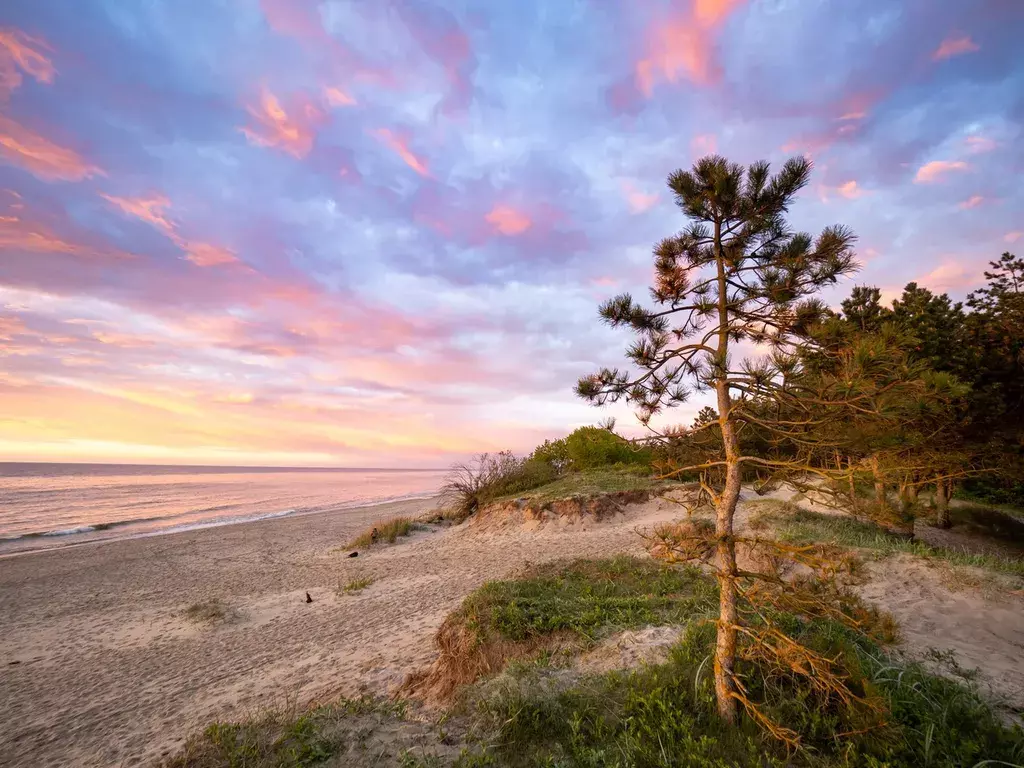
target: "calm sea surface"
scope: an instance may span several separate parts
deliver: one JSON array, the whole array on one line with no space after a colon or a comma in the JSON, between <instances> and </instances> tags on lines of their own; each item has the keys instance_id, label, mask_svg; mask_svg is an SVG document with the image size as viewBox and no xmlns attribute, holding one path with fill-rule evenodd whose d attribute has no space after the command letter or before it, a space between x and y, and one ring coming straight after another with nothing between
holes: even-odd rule
<instances>
[{"instance_id":1,"label":"calm sea surface","mask_svg":"<svg viewBox=\"0 0 1024 768\"><path fill-rule=\"evenodd\" d=\"M109 465L0 463L0 554L75 544L91 540L120 538L207 527L296 514L339 511L382 502L431 497L437 492L445 472L438 470L400 470L354 469L332 470Z\"/></svg>"}]
</instances>

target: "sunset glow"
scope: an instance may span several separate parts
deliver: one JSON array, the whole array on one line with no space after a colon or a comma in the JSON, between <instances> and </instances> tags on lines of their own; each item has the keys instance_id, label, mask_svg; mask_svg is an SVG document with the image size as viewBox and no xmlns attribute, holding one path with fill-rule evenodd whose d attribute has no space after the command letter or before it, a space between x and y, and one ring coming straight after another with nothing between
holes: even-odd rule
<instances>
[{"instance_id":1,"label":"sunset glow","mask_svg":"<svg viewBox=\"0 0 1024 768\"><path fill-rule=\"evenodd\" d=\"M54 3L14 3L0 17L0 459L195 463L441 467L477 451L518 450L613 414L627 433L635 422L624 407L595 412L571 394L576 377L616 360L624 337L598 323L596 303L626 289L643 297L651 280L651 246L685 225L664 182L670 172L714 151L740 163L807 153L817 166L790 218L802 230L843 223L857 232L864 269L855 280L894 295L910 280L961 299L982 280L986 262L1021 241L1024 53L1018 41L1024 4L983 2L968 15L951 3L904 4L896 15L889 0L870 0L849 14L839 0L774 8L747 0L650 0L591 3L455 3L439 0L345 3L334 0L243 0L204 6L201 25L187 3L86 4L74 14L56 12ZM690 422L700 403L672 417Z\"/></svg>"}]
</instances>

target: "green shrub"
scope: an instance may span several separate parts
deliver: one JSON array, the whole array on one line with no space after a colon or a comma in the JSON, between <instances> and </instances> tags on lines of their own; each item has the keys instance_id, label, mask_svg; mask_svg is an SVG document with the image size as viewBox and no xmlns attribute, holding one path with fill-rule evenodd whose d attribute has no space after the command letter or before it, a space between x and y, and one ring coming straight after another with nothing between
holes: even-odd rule
<instances>
[{"instance_id":1,"label":"green shrub","mask_svg":"<svg viewBox=\"0 0 1024 768\"><path fill-rule=\"evenodd\" d=\"M1014 767L1024 759L1024 735L1019 728L1004 726L969 683L930 674L920 665L894 661L876 646L827 619L804 623L790 616L796 639L841 661L848 673L860 675L863 690L878 698L885 711L872 723L848 716L848 709L818 703L806 677L778 678L765 682L755 664L741 664L750 694L765 697L764 713L799 733L803 742L797 752L788 752L747 718L734 727L718 718L709 661L716 636L712 624L693 624L665 664L578 679L570 685L559 684L557 672L535 665L517 667L472 691L467 703L480 734L495 744L502 765L594 768L607 766L732 768L743 766L754 768L806 766L817 768L970 768L991 759Z\"/></svg>"},{"instance_id":2,"label":"green shrub","mask_svg":"<svg viewBox=\"0 0 1024 768\"><path fill-rule=\"evenodd\" d=\"M578 428L566 437L556 441L547 441L536 449L531 458L551 465L560 471L577 471L617 465L651 467L652 453L649 448L636 446L607 428L589 426Z\"/></svg>"}]
</instances>

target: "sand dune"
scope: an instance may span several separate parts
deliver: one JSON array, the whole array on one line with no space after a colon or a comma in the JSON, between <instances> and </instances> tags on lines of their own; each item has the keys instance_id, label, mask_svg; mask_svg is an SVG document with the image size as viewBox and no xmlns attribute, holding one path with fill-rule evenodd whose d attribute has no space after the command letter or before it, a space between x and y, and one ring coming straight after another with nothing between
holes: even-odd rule
<instances>
[{"instance_id":1,"label":"sand dune","mask_svg":"<svg viewBox=\"0 0 1024 768\"><path fill-rule=\"evenodd\" d=\"M404 502L368 509L284 519L0 559L0 603L5 627L0 643L0 763L15 766L113 766L146 764L175 749L189 731L217 718L232 718L255 708L368 692L384 695L399 685L407 673L432 661L434 631L467 593L488 579L506 577L528 564L558 558L643 552L634 528L674 518L679 508L662 498L629 507L609 522L479 531L469 527L418 533L412 540L349 560L338 546L381 516L418 513L433 502ZM977 592L950 592L928 565L888 563L865 588L867 595L897 615L912 648L953 648L968 666L979 666L996 695L1022 706L1024 671L1016 664L1024 635L1024 600L1008 596L996 600ZM240 615L232 622L210 626L191 623L181 613L192 603L217 597ZM338 594L339 585L364 576L375 582L359 593Z\"/></svg>"}]
</instances>

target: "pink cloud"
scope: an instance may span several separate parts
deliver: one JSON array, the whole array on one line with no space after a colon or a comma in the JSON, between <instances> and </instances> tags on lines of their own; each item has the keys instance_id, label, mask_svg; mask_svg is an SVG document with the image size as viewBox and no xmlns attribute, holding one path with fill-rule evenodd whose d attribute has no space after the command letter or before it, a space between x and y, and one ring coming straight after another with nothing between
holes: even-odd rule
<instances>
[{"instance_id":1,"label":"pink cloud","mask_svg":"<svg viewBox=\"0 0 1024 768\"><path fill-rule=\"evenodd\" d=\"M972 154L984 153L994 150L998 145L996 141L990 138L982 136L972 135L965 138L965 143Z\"/></svg>"},{"instance_id":2,"label":"pink cloud","mask_svg":"<svg viewBox=\"0 0 1024 768\"><path fill-rule=\"evenodd\" d=\"M1024 237L1024 232L1018 231L1012 231L1005 234L1003 240L1007 243L1013 243L1018 241L1022 237Z\"/></svg>"},{"instance_id":3,"label":"pink cloud","mask_svg":"<svg viewBox=\"0 0 1024 768\"><path fill-rule=\"evenodd\" d=\"M174 231L174 225L164 214L164 210L170 206L170 201L162 195L157 195L147 198L123 198L100 193L102 197L125 213L135 217L169 233Z\"/></svg>"},{"instance_id":4,"label":"pink cloud","mask_svg":"<svg viewBox=\"0 0 1024 768\"><path fill-rule=\"evenodd\" d=\"M977 269L971 270L966 268L956 261L947 261L942 264L917 281L930 289L940 291L955 290L968 288L976 284L980 276Z\"/></svg>"},{"instance_id":5,"label":"pink cloud","mask_svg":"<svg viewBox=\"0 0 1024 768\"><path fill-rule=\"evenodd\" d=\"M452 13L438 5L396 0L395 6L410 34L427 56L443 71L447 85L447 92L440 105L443 112L450 114L461 112L468 106L472 96L472 79L477 67L477 61L469 38Z\"/></svg>"},{"instance_id":6,"label":"pink cloud","mask_svg":"<svg viewBox=\"0 0 1024 768\"><path fill-rule=\"evenodd\" d=\"M375 86L393 87L397 81L394 73L371 64L363 57L329 33L325 28L321 17L319 0L260 0L260 7L269 26L277 34L295 39L309 56L325 63L324 80L334 86L340 78L347 83L358 80L371 83Z\"/></svg>"},{"instance_id":7,"label":"pink cloud","mask_svg":"<svg viewBox=\"0 0 1024 768\"><path fill-rule=\"evenodd\" d=\"M173 241L185 254L184 258L197 266L206 267L222 266L240 262L234 252L227 248L203 242L189 240L181 236L178 231L178 225L165 215L165 209L170 208L171 203L165 196L158 194L143 198L124 198L102 194L100 195L124 213L139 219L157 228Z\"/></svg>"},{"instance_id":8,"label":"pink cloud","mask_svg":"<svg viewBox=\"0 0 1024 768\"><path fill-rule=\"evenodd\" d=\"M58 254L71 256L87 260L108 261L126 260L136 258L133 254L114 248L96 244L85 238L81 239L57 232L51 225L41 220L26 218L22 215L0 214L0 250L20 251L41 254Z\"/></svg>"},{"instance_id":9,"label":"pink cloud","mask_svg":"<svg viewBox=\"0 0 1024 768\"><path fill-rule=\"evenodd\" d=\"M931 58L936 61L948 59L960 55L977 51L981 48L968 36L946 38L934 52Z\"/></svg>"},{"instance_id":10,"label":"pink cloud","mask_svg":"<svg viewBox=\"0 0 1024 768\"><path fill-rule=\"evenodd\" d=\"M655 205L659 198L658 193L645 193L635 187L632 183L627 181L622 184L630 210L634 213L641 213L646 211Z\"/></svg>"},{"instance_id":11,"label":"pink cloud","mask_svg":"<svg viewBox=\"0 0 1024 768\"><path fill-rule=\"evenodd\" d=\"M839 185L836 189L839 194L848 199L856 199L864 195L864 190L860 188L855 180L851 180Z\"/></svg>"},{"instance_id":12,"label":"pink cloud","mask_svg":"<svg viewBox=\"0 0 1024 768\"><path fill-rule=\"evenodd\" d=\"M46 42L28 35L20 30L12 27L0 28L0 101L4 100L22 84L22 73L30 75L38 82L48 84L53 83L57 70L45 52L51 50Z\"/></svg>"},{"instance_id":13,"label":"pink cloud","mask_svg":"<svg viewBox=\"0 0 1024 768\"><path fill-rule=\"evenodd\" d=\"M693 138L690 145L691 151L694 156L702 156L710 154L715 154L717 151L717 140L715 135L711 134L700 134Z\"/></svg>"},{"instance_id":14,"label":"pink cloud","mask_svg":"<svg viewBox=\"0 0 1024 768\"><path fill-rule=\"evenodd\" d=\"M531 219L523 212L507 205L496 205L485 217L486 221L490 223L498 233L508 236L513 236L523 233L531 227L532 223Z\"/></svg>"},{"instance_id":15,"label":"pink cloud","mask_svg":"<svg viewBox=\"0 0 1024 768\"><path fill-rule=\"evenodd\" d=\"M409 167L422 176L430 176L429 169L426 161L415 155L408 146L408 140L405 136L387 129L381 128L371 133L387 147L397 154Z\"/></svg>"},{"instance_id":16,"label":"pink cloud","mask_svg":"<svg viewBox=\"0 0 1024 768\"><path fill-rule=\"evenodd\" d=\"M264 87L261 91L258 103L248 105L246 109L256 123L240 129L252 144L279 148L300 159L308 154L314 144L318 128L324 121L326 117L322 110L303 96L296 97L286 110L274 94Z\"/></svg>"},{"instance_id":17,"label":"pink cloud","mask_svg":"<svg viewBox=\"0 0 1024 768\"><path fill-rule=\"evenodd\" d=\"M808 155L818 155L840 141L849 141L856 138L873 109L886 95L887 89L875 88L860 91L844 96L836 100L813 108L807 116L815 118L818 126L789 140L781 147L782 151L789 153L798 152Z\"/></svg>"},{"instance_id":18,"label":"pink cloud","mask_svg":"<svg viewBox=\"0 0 1024 768\"><path fill-rule=\"evenodd\" d=\"M689 11L656 20L649 26L644 46L644 53L633 66L636 88L649 99L659 81L674 84L685 78L698 85L707 86L718 82L721 76L721 68L715 56L715 39L717 30L735 8L742 4L745 0L698 0Z\"/></svg>"},{"instance_id":19,"label":"pink cloud","mask_svg":"<svg viewBox=\"0 0 1024 768\"><path fill-rule=\"evenodd\" d=\"M986 199L980 195L974 195L959 204L958 207L963 210L975 208L982 204Z\"/></svg>"},{"instance_id":20,"label":"pink cloud","mask_svg":"<svg viewBox=\"0 0 1024 768\"><path fill-rule=\"evenodd\" d=\"M915 183L929 183L938 181L945 175L951 172L958 171L964 171L968 169L968 163L961 161L931 161L919 168L914 179Z\"/></svg>"},{"instance_id":21,"label":"pink cloud","mask_svg":"<svg viewBox=\"0 0 1024 768\"><path fill-rule=\"evenodd\" d=\"M13 165L17 165L43 180L79 181L93 176L104 175L101 169L85 160L81 155L69 148L61 146L29 129L5 115L0 114L0 158Z\"/></svg>"},{"instance_id":22,"label":"pink cloud","mask_svg":"<svg viewBox=\"0 0 1024 768\"><path fill-rule=\"evenodd\" d=\"M353 106L357 104L356 99L340 88L334 87L326 87L324 90L324 96L329 106L334 107Z\"/></svg>"},{"instance_id":23,"label":"pink cloud","mask_svg":"<svg viewBox=\"0 0 1024 768\"><path fill-rule=\"evenodd\" d=\"M822 184L818 186L819 198L824 202L828 202L832 192L846 199L853 200L864 196L869 193L859 186L858 182L854 180L849 180L835 187Z\"/></svg>"},{"instance_id":24,"label":"pink cloud","mask_svg":"<svg viewBox=\"0 0 1024 768\"><path fill-rule=\"evenodd\" d=\"M185 259L200 267L215 267L238 263L239 259L234 252L227 248L202 242L188 242L179 240L179 244L185 252Z\"/></svg>"}]
</instances>

